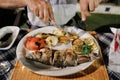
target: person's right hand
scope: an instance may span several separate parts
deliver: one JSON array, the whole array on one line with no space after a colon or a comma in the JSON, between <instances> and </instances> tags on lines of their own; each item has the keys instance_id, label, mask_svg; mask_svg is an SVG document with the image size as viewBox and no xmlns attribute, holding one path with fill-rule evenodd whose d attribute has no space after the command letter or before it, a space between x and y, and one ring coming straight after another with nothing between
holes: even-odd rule
<instances>
[{"instance_id":1,"label":"person's right hand","mask_svg":"<svg viewBox=\"0 0 120 80\"><path fill-rule=\"evenodd\" d=\"M54 20L54 16L51 5L50 3L44 0L25 0L26 4L30 9L31 11L32 9L33 13L41 19L42 19L44 23L46 23L50 20L52 22L56 21Z\"/></svg>"},{"instance_id":2,"label":"person's right hand","mask_svg":"<svg viewBox=\"0 0 120 80\"><path fill-rule=\"evenodd\" d=\"M97 6L102 2L105 2L109 0L79 0L81 12L82 21L85 21L87 16L91 13L88 13L94 11ZM89 10L89 11L88 12L88 10Z\"/></svg>"}]
</instances>

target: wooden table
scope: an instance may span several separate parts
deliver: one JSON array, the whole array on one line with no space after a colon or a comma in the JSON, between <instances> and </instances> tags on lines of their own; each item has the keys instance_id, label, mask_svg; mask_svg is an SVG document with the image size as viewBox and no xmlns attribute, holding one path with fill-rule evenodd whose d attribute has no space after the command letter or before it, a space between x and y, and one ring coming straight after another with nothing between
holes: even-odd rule
<instances>
[{"instance_id":1,"label":"wooden table","mask_svg":"<svg viewBox=\"0 0 120 80\"><path fill-rule=\"evenodd\" d=\"M14 69L12 75L11 73L11 77L10 80L109 80L109 79L105 65L102 57L101 50L100 52L101 58L97 60L90 66L86 69L75 74L70 75L68 76L58 77L54 77L39 75L32 72L22 66L22 64L17 61ZM92 34L91 32L90 34Z\"/></svg>"},{"instance_id":2,"label":"wooden table","mask_svg":"<svg viewBox=\"0 0 120 80\"><path fill-rule=\"evenodd\" d=\"M11 76L11 79L9 80L109 80L105 65L104 64L102 59L100 59L98 60L91 65L91 66L84 70L72 75L60 77L52 77L39 75L32 72L22 66L22 64L20 64L17 60L16 65Z\"/></svg>"}]
</instances>

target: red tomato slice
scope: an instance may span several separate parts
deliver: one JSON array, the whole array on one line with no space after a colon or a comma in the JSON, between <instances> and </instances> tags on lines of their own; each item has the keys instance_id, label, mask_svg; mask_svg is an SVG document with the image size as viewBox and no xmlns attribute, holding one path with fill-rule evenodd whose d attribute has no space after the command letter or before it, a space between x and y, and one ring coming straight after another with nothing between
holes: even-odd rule
<instances>
[{"instance_id":1,"label":"red tomato slice","mask_svg":"<svg viewBox=\"0 0 120 80\"><path fill-rule=\"evenodd\" d=\"M46 44L45 40L41 38L33 37L31 37L31 36L27 38L25 44L26 48L30 49L31 50L38 50L46 46Z\"/></svg>"}]
</instances>

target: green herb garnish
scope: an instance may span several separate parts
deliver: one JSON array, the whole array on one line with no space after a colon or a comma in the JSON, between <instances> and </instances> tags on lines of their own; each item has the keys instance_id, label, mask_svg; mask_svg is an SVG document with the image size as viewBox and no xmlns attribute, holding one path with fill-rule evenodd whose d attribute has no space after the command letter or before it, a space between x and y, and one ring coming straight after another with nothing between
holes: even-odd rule
<instances>
[{"instance_id":1,"label":"green herb garnish","mask_svg":"<svg viewBox=\"0 0 120 80\"><path fill-rule=\"evenodd\" d=\"M84 55L89 55L91 53L91 49L90 46L88 46L84 41L81 48L81 53Z\"/></svg>"}]
</instances>

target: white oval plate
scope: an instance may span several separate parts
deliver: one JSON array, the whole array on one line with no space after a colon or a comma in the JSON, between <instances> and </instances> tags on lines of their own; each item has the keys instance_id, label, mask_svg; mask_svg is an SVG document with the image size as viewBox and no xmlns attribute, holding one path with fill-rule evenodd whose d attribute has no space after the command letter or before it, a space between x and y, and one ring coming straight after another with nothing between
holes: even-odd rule
<instances>
[{"instance_id":1,"label":"white oval plate","mask_svg":"<svg viewBox=\"0 0 120 80\"><path fill-rule=\"evenodd\" d=\"M24 66L28 69L33 72L41 75L54 76L63 76L73 74L80 71L85 69L91 65L94 61L84 63L77 66L71 67L62 68L58 68L48 65L41 64L41 63L29 60L28 60L24 57L24 53L26 52L24 48L24 43L27 37L29 36L33 36L39 33L53 33L54 30L58 28L51 26L47 26L49 27L40 28L33 31L29 33L25 36L24 36L20 42L19 43L17 47L16 54L17 54L17 58L23 65ZM72 31L78 33L79 33L83 30L79 29L77 29L73 27L71 27L67 28L68 31ZM80 38L91 37L92 37L91 35L86 32L87 33L83 33L82 37L81 35ZM97 41L93 38L96 42L98 48L98 44ZM99 50L95 51L98 53L99 53Z\"/></svg>"},{"instance_id":2,"label":"white oval plate","mask_svg":"<svg viewBox=\"0 0 120 80\"><path fill-rule=\"evenodd\" d=\"M19 33L19 29L20 31L19 27L15 26L6 26L2 28L6 29L11 30L13 34L12 35L12 42L6 47L0 48L0 50L5 50L10 49L13 44L15 41Z\"/></svg>"}]
</instances>

